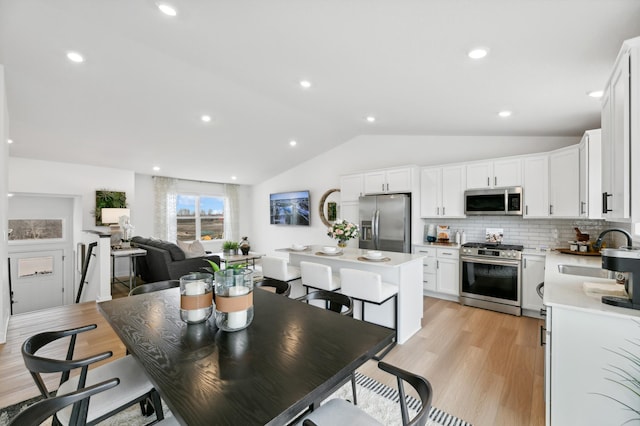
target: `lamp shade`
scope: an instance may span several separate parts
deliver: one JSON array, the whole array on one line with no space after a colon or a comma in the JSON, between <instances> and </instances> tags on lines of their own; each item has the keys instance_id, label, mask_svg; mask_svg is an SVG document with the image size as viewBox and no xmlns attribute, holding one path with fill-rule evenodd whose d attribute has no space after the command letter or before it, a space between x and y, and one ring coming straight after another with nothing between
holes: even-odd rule
<instances>
[{"instance_id":1,"label":"lamp shade","mask_svg":"<svg viewBox=\"0 0 640 426\"><path fill-rule=\"evenodd\" d=\"M104 224L118 224L121 216L130 216L130 209L126 208L103 208L101 211L101 222Z\"/></svg>"}]
</instances>

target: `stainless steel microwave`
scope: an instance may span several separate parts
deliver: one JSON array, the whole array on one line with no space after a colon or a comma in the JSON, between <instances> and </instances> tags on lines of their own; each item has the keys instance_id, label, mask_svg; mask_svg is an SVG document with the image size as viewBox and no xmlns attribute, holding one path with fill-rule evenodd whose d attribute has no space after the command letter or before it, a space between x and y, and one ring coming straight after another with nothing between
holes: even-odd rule
<instances>
[{"instance_id":1,"label":"stainless steel microwave","mask_svg":"<svg viewBox=\"0 0 640 426\"><path fill-rule=\"evenodd\" d=\"M465 191L465 214L469 216L476 215L523 215L523 194L522 187L506 187L502 188L469 190Z\"/></svg>"}]
</instances>

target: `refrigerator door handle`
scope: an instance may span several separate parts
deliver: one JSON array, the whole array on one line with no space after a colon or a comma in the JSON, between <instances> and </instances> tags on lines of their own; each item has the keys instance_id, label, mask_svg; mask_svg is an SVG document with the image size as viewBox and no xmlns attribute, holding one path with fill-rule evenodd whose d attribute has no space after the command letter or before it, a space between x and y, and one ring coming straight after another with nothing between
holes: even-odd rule
<instances>
[{"instance_id":1,"label":"refrigerator door handle","mask_svg":"<svg viewBox=\"0 0 640 426\"><path fill-rule=\"evenodd\" d=\"M374 221L372 225L374 236L373 234L374 247L376 250L379 249L379 227L380 211L376 210L374 214Z\"/></svg>"}]
</instances>

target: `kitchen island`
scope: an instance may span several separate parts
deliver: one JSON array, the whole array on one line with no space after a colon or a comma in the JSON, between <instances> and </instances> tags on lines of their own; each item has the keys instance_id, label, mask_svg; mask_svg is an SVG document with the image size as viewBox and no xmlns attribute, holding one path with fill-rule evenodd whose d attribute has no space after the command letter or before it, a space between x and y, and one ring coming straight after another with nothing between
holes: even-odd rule
<instances>
[{"instance_id":1,"label":"kitchen island","mask_svg":"<svg viewBox=\"0 0 640 426\"><path fill-rule=\"evenodd\" d=\"M383 281L398 286L398 322L397 341L400 345L405 342L420 329L423 309L422 284L423 270L422 255L382 251L382 257L388 259L384 261L368 260L363 257L367 250L348 248L343 249L340 255L329 255L322 253L322 246L313 246L304 251L289 251L290 264L297 266L303 261L319 263L331 266L333 274L339 274L340 268L349 268L374 272L381 275ZM368 304L366 310L367 320L388 327L393 327L394 304L389 302L380 306ZM361 313L361 305L357 302L354 307L354 317L360 318Z\"/></svg>"},{"instance_id":2,"label":"kitchen island","mask_svg":"<svg viewBox=\"0 0 640 426\"><path fill-rule=\"evenodd\" d=\"M545 270L544 303L547 307L545 349L545 379L546 425L578 424L583 425L623 424L634 416L616 400L636 408L640 406L640 399L629 390L617 383L622 381L616 373L626 371L637 374L630 361L621 355L626 351L637 354L640 343L640 311L602 304L600 296L591 291L588 295L584 289L584 282L591 283L591 287L598 287L600 291L620 291L613 279L561 273L558 265L575 266L601 269L601 258L550 252L546 258Z\"/></svg>"}]
</instances>

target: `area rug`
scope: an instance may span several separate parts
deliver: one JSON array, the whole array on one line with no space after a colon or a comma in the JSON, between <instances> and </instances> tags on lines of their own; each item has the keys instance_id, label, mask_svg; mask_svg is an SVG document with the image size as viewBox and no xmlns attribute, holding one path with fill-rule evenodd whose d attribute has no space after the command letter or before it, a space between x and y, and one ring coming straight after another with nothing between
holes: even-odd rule
<instances>
[{"instance_id":1,"label":"area rug","mask_svg":"<svg viewBox=\"0 0 640 426\"><path fill-rule=\"evenodd\" d=\"M402 426L399 404L399 395L396 389L384 385L366 376L356 372L358 406L385 425L392 426ZM99 424L106 426L142 426L155 420L154 416L147 418L141 416L138 404ZM426 426L472 426L469 423L432 406ZM39 396L8 407L0 409L0 426L7 426L11 418L28 406L40 400ZM340 398L348 400L352 399L351 383L349 381L327 399ZM410 418L420 409L421 403L415 398L407 395L407 402ZM167 418L172 417L170 410L163 404L164 413ZM42 425L51 425L49 420Z\"/></svg>"}]
</instances>

